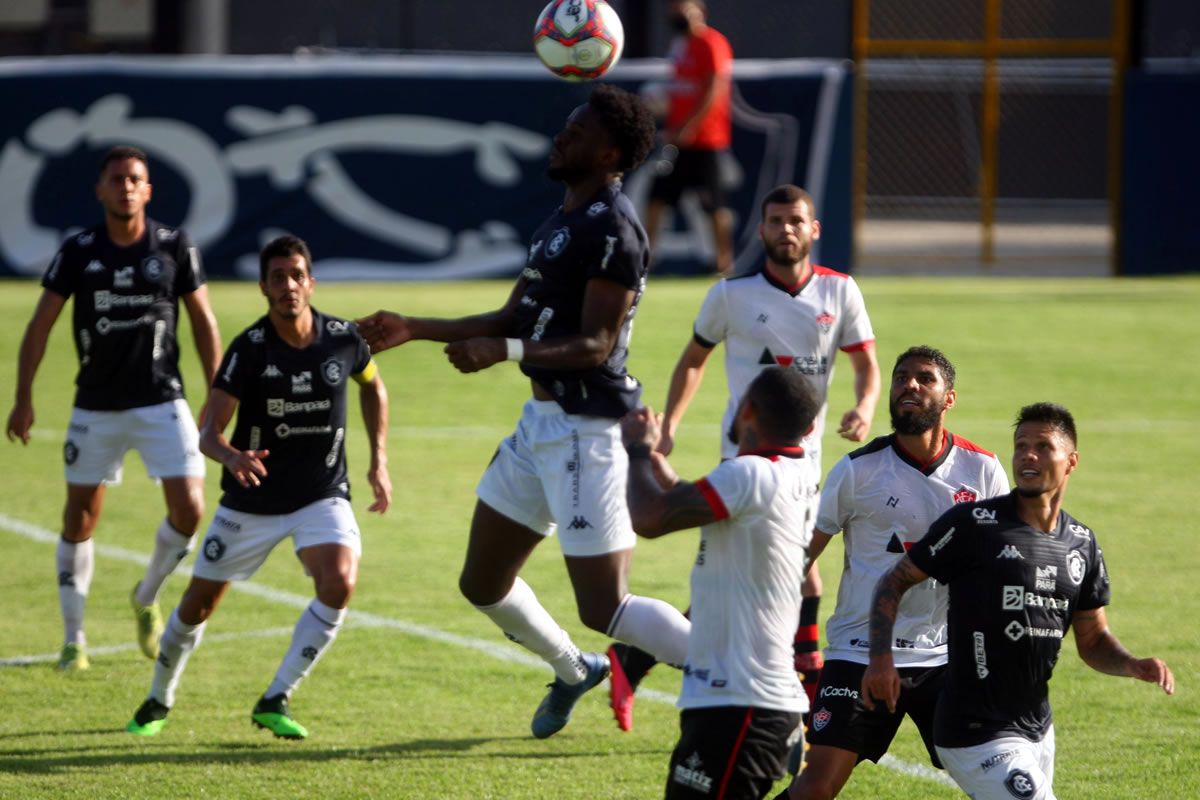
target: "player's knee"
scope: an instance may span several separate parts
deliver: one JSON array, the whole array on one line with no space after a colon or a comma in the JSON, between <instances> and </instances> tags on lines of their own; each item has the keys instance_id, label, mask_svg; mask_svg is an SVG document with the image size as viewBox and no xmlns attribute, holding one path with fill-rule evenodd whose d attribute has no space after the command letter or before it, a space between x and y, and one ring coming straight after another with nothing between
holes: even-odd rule
<instances>
[{"instance_id":1,"label":"player's knee","mask_svg":"<svg viewBox=\"0 0 1200 800\"><path fill-rule=\"evenodd\" d=\"M340 572L336 572L325 576L317 588L317 598L326 605L332 608L347 608L355 587L355 581L351 575Z\"/></svg>"},{"instance_id":2,"label":"player's knee","mask_svg":"<svg viewBox=\"0 0 1200 800\"><path fill-rule=\"evenodd\" d=\"M85 504L68 501L63 511L63 538L69 541L76 542L84 541L91 537L99 518L99 508L94 508Z\"/></svg>"},{"instance_id":3,"label":"player's knee","mask_svg":"<svg viewBox=\"0 0 1200 800\"><path fill-rule=\"evenodd\" d=\"M169 509L169 521L173 528L186 535L192 534L198 529L204 513L204 501L202 489L195 491L189 491L184 499Z\"/></svg>"}]
</instances>

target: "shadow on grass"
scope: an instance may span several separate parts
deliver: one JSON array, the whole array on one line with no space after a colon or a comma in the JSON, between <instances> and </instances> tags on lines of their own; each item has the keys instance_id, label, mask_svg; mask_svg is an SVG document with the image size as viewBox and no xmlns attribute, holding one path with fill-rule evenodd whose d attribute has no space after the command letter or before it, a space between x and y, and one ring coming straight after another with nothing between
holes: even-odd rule
<instances>
[{"instance_id":1,"label":"shadow on grass","mask_svg":"<svg viewBox=\"0 0 1200 800\"><path fill-rule=\"evenodd\" d=\"M51 774L70 769L124 766L211 764L239 765L272 764L303 762L314 763L477 757L472 751L483 745L506 742L533 744L538 741L529 736L463 738L457 739L421 739L371 747L353 747L326 749L329 745L313 741L286 743L267 738L262 743L236 742L215 745L203 750L183 752L173 749L179 745L167 739L136 740L124 731L77 731L82 734L106 734L129 739L127 745L98 752L96 745L67 748L55 747L35 754L27 750L0 750L4 773ZM585 758L611 755L611 750L605 749L595 752L527 751L487 752L487 758L512 759L535 759ZM651 748L645 750L624 752L628 756L669 754L670 748Z\"/></svg>"}]
</instances>

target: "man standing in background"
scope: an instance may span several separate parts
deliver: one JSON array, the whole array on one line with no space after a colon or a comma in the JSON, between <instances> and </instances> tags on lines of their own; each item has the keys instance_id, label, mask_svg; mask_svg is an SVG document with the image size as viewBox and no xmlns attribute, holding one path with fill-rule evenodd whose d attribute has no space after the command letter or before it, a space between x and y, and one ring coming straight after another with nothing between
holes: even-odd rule
<instances>
[{"instance_id":1,"label":"man standing in background","mask_svg":"<svg viewBox=\"0 0 1200 800\"><path fill-rule=\"evenodd\" d=\"M733 268L732 215L724 206L719 167L721 155L729 149L731 141L730 95L731 91L732 51L727 38L706 24L706 8L703 0L673 0L668 17L678 34L668 55L673 70L664 135L664 161L672 165L671 171L658 176L652 186L645 216L645 224L652 250L666 206L676 207L684 189L694 189L704 210L711 220L716 254L714 272L727 276Z\"/></svg>"}]
</instances>

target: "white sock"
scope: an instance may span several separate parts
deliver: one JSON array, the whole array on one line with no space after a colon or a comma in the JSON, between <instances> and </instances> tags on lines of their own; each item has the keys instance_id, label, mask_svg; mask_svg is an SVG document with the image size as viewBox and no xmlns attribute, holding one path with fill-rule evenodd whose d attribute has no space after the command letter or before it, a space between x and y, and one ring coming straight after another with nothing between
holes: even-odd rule
<instances>
[{"instance_id":1,"label":"white sock","mask_svg":"<svg viewBox=\"0 0 1200 800\"><path fill-rule=\"evenodd\" d=\"M145 574L137 588L135 598L138 604L146 606L151 605L157 601L165 580L176 568L194 547L195 535L186 535L178 531L170 524L169 519L164 519L155 533L155 547Z\"/></svg>"},{"instance_id":2,"label":"white sock","mask_svg":"<svg viewBox=\"0 0 1200 800\"><path fill-rule=\"evenodd\" d=\"M288 698L301 682L312 670L316 663L333 642L346 615L346 609L334 609L315 598L297 621L289 648L264 696L270 698L282 693Z\"/></svg>"},{"instance_id":3,"label":"white sock","mask_svg":"<svg viewBox=\"0 0 1200 800\"><path fill-rule=\"evenodd\" d=\"M86 600L94 570L94 546L91 538L81 542L71 542L59 537L56 553L60 606L65 630L64 644L86 645L83 623Z\"/></svg>"},{"instance_id":4,"label":"white sock","mask_svg":"<svg viewBox=\"0 0 1200 800\"><path fill-rule=\"evenodd\" d=\"M177 608L169 617L159 643L159 656L155 663L154 675L149 696L155 698L169 708L174 706L176 688L192 651L200 644L206 623L190 625L181 622Z\"/></svg>"},{"instance_id":5,"label":"white sock","mask_svg":"<svg viewBox=\"0 0 1200 800\"><path fill-rule=\"evenodd\" d=\"M660 600L628 594L623 600L609 625L607 633L613 638L633 645L654 655L659 662L678 666L683 665L686 660L691 623L685 616L671 605Z\"/></svg>"},{"instance_id":6,"label":"white sock","mask_svg":"<svg viewBox=\"0 0 1200 800\"><path fill-rule=\"evenodd\" d=\"M508 638L535 653L552 666L557 676L566 683L573 684L581 681L588 675L580 650L571 640L566 631L560 628L547 611L541 606L529 585L518 576L512 589L506 597L493 605L476 607L498 625Z\"/></svg>"}]
</instances>

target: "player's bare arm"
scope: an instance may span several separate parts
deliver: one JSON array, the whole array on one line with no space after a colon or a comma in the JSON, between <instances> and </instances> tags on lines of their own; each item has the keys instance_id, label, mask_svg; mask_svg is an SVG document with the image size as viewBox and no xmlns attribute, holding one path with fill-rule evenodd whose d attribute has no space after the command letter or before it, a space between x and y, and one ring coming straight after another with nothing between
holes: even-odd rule
<instances>
[{"instance_id":1,"label":"player's bare arm","mask_svg":"<svg viewBox=\"0 0 1200 800\"><path fill-rule=\"evenodd\" d=\"M1138 659L1128 651L1108 628L1105 611L1101 607L1075 612L1072 621L1077 649L1083 661L1099 672L1120 677L1131 677L1158 685L1169 695L1174 693L1174 677L1164 661L1157 658Z\"/></svg>"},{"instance_id":2,"label":"player's bare arm","mask_svg":"<svg viewBox=\"0 0 1200 800\"><path fill-rule=\"evenodd\" d=\"M622 441L630 453L627 498L634 531L645 538L655 538L670 532L696 527L715 521L716 517L700 490L692 483L681 481L662 455L653 452L661 433L661 417L648 407L641 407L628 412L621 420Z\"/></svg>"},{"instance_id":3,"label":"player's bare arm","mask_svg":"<svg viewBox=\"0 0 1200 800\"><path fill-rule=\"evenodd\" d=\"M368 369L373 374L370 380L360 383L360 404L365 425L367 432L371 455L367 478L373 492L374 502L368 507L368 511L383 513L390 505L392 488L387 468L386 439L389 419L387 390L372 361Z\"/></svg>"},{"instance_id":4,"label":"player's bare arm","mask_svg":"<svg viewBox=\"0 0 1200 800\"><path fill-rule=\"evenodd\" d=\"M24 334L18 356L18 369L14 405L7 422L6 433L10 441L20 440L24 444L28 443L34 418L32 389L36 372L44 355L51 330L67 301L66 297L48 289L44 289Z\"/></svg>"},{"instance_id":5,"label":"player's bare arm","mask_svg":"<svg viewBox=\"0 0 1200 800\"><path fill-rule=\"evenodd\" d=\"M862 349L850 351L848 355L855 373L854 383L856 400L856 406L848 411L843 417L838 432L843 438L858 442L864 441L868 436L881 389L881 380L874 346L872 344Z\"/></svg>"},{"instance_id":6,"label":"player's bare arm","mask_svg":"<svg viewBox=\"0 0 1200 800\"><path fill-rule=\"evenodd\" d=\"M675 436L683 417L702 381L708 359L714 349L705 347L692 338L685 348L673 372L669 388L661 436L655 450L663 455L669 455L673 450Z\"/></svg>"},{"instance_id":7,"label":"player's bare arm","mask_svg":"<svg viewBox=\"0 0 1200 800\"><path fill-rule=\"evenodd\" d=\"M190 319L193 338L205 378L205 399L198 416L203 419L208 400L208 394L219 367L222 353L218 324L212 309L207 285L202 285L194 291L181 296Z\"/></svg>"},{"instance_id":8,"label":"player's bare arm","mask_svg":"<svg viewBox=\"0 0 1200 800\"><path fill-rule=\"evenodd\" d=\"M918 568L906 554L892 570L880 578L873 592L870 621L870 661L863 677L861 696L868 708L875 710L874 700L884 701L890 713L894 712L900 691L900 679L893 660L892 649L894 625L900 600L908 589L926 579L928 575Z\"/></svg>"},{"instance_id":9,"label":"player's bare arm","mask_svg":"<svg viewBox=\"0 0 1200 800\"><path fill-rule=\"evenodd\" d=\"M200 449L202 453L225 467L243 487L261 486L261 478L268 474L262 460L269 456L269 450L254 450L242 451L232 447L224 435L224 431L233 417L238 404L238 399L221 389L212 389L200 428Z\"/></svg>"},{"instance_id":10,"label":"player's bare arm","mask_svg":"<svg viewBox=\"0 0 1200 800\"><path fill-rule=\"evenodd\" d=\"M450 343L481 337L504 337L511 334L513 325L513 312L525 290L527 280L522 276L515 284L504 306L491 312L455 319L410 317L398 313L381 310L355 321L359 331L374 353L396 347L413 340L424 340Z\"/></svg>"},{"instance_id":11,"label":"player's bare arm","mask_svg":"<svg viewBox=\"0 0 1200 800\"><path fill-rule=\"evenodd\" d=\"M810 572L815 566L817 560L833 537L833 534L827 533L814 527L808 550L808 555L810 563Z\"/></svg>"}]
</instances>

